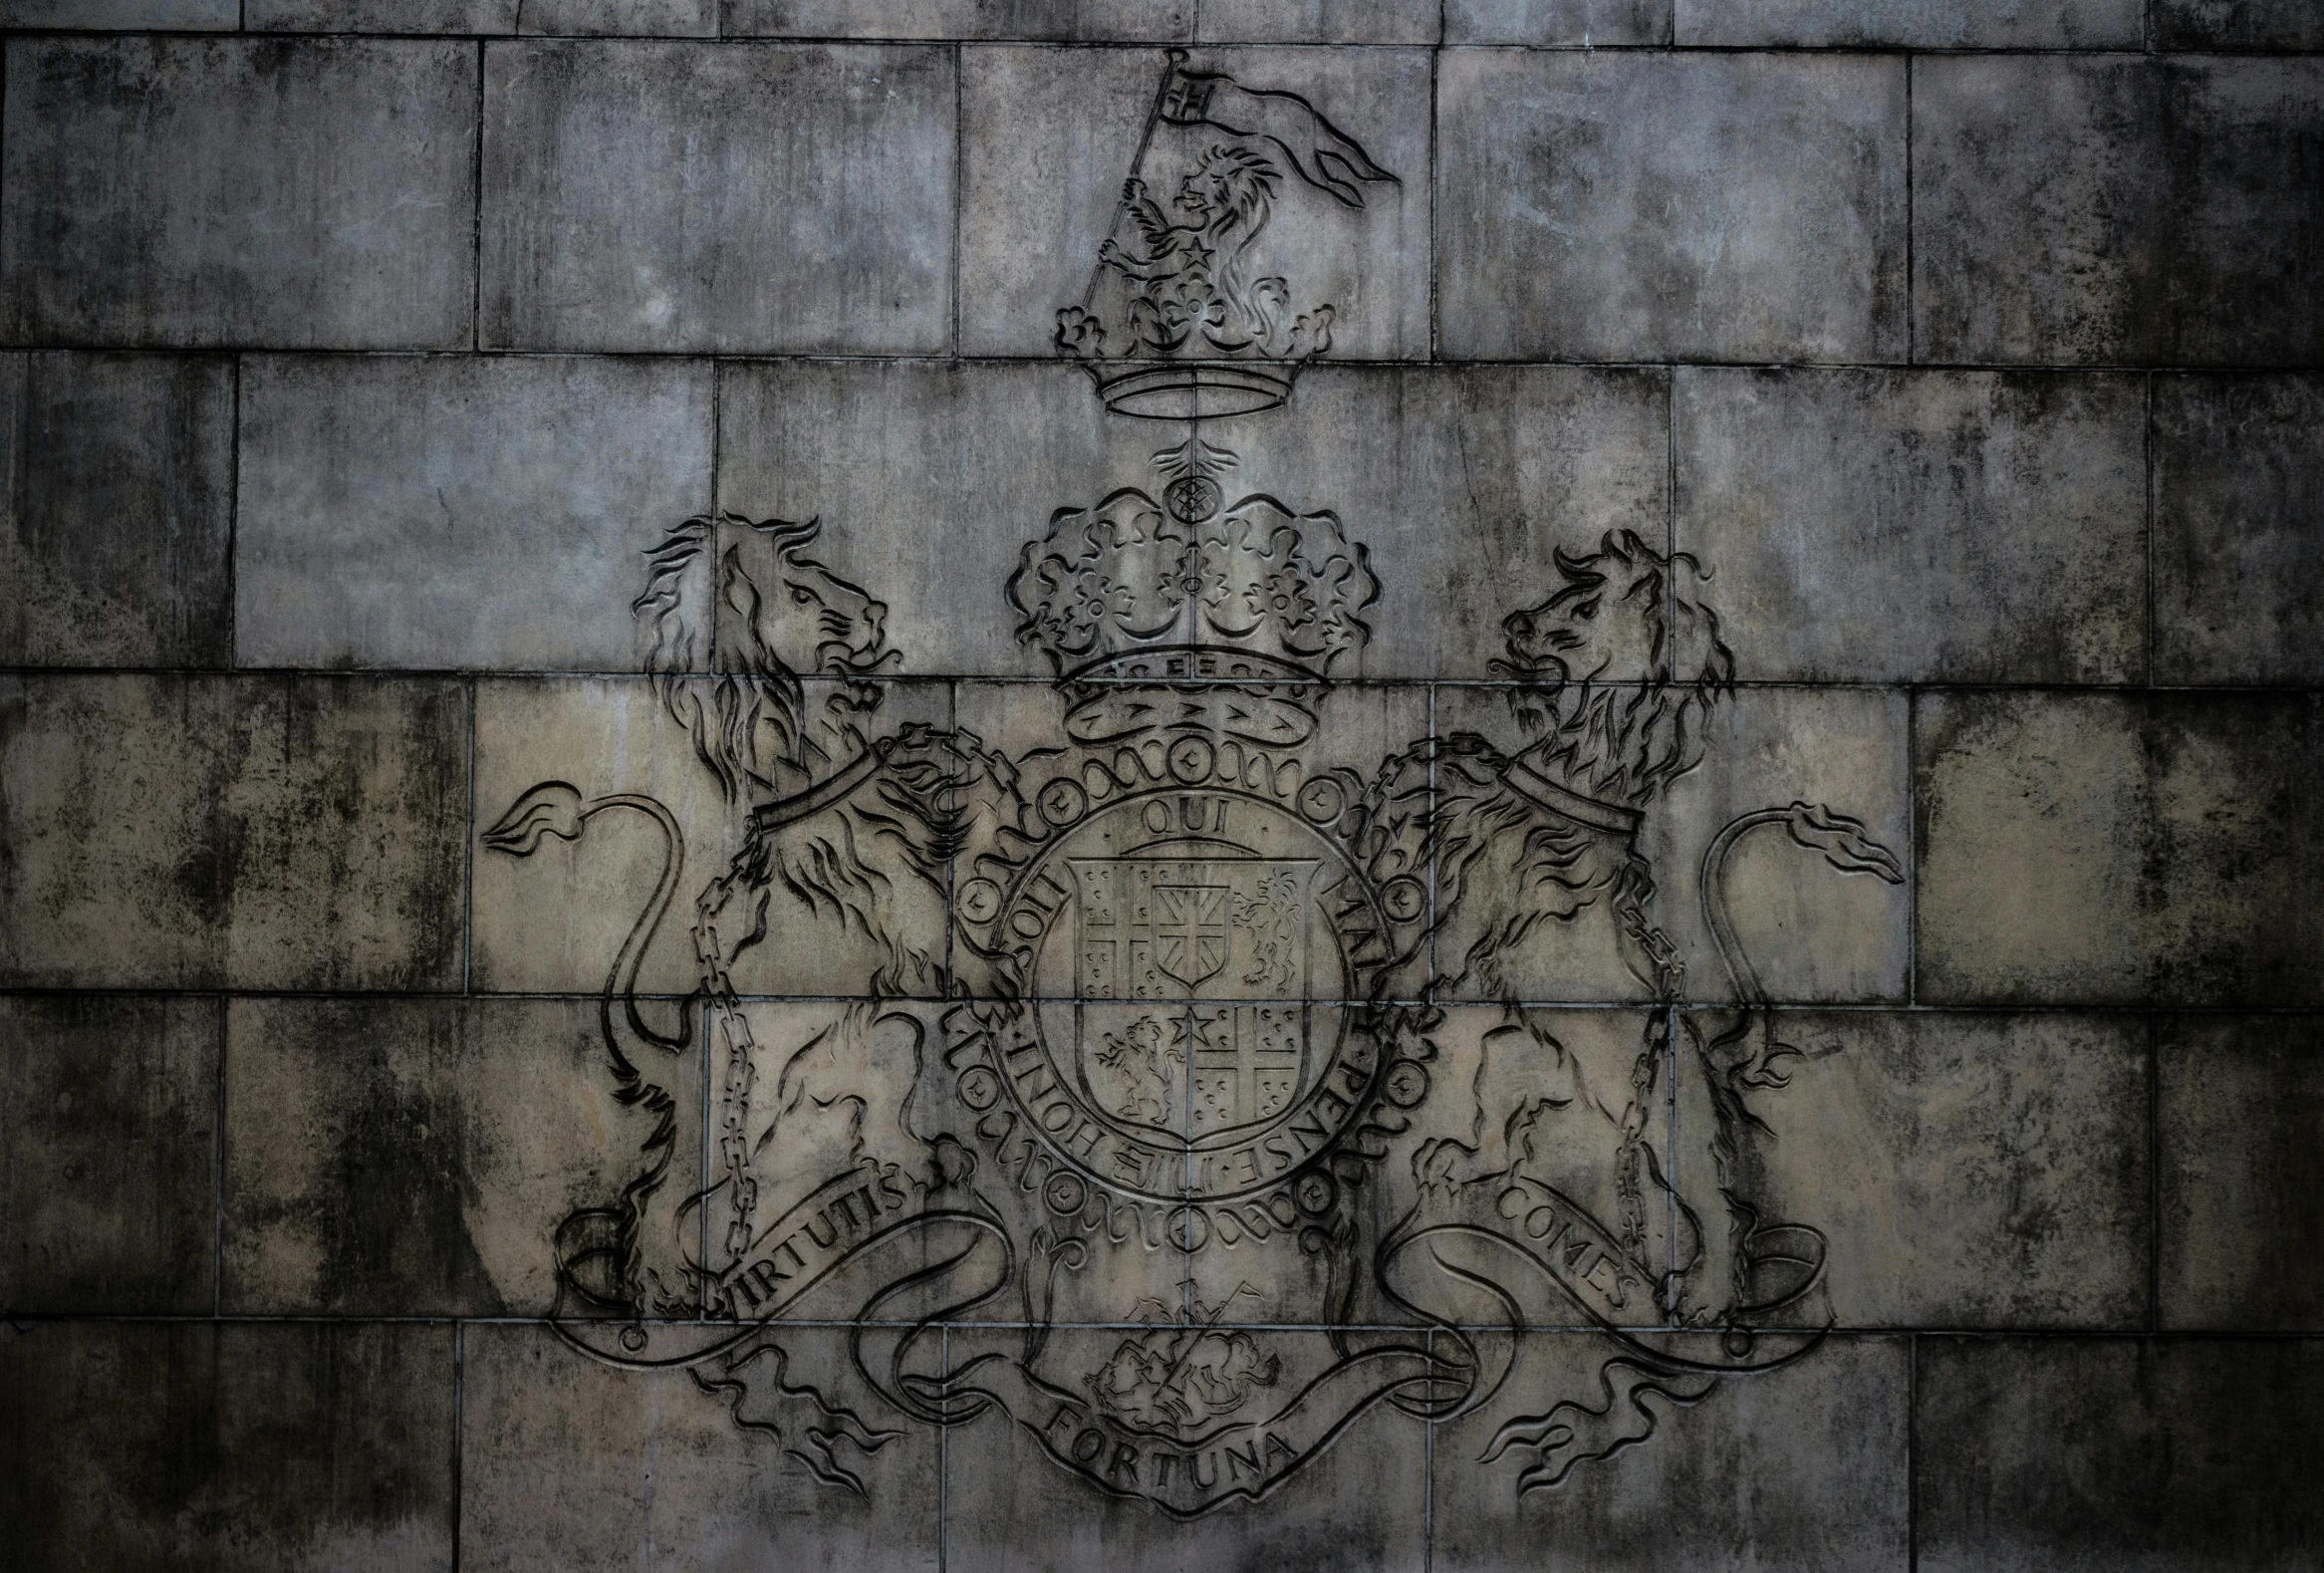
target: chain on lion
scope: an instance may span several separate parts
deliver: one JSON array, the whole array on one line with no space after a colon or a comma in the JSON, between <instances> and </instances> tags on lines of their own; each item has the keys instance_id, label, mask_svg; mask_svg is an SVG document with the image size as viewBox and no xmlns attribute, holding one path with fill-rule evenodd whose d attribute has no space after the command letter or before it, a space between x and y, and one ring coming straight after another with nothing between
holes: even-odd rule
<instances>
[{"instance_id":1,"label":"chain on lion","mask_svg":"<svg viewBox=\"0 0 2324 1573\"><path fill-rule=\"evenodd\" d=\"M750 1243L757 1186L749 1172L748 1115L753 1076L754 1046L747 1019L742 1013L710 915L725 891L725 881L714 881L697 902L697 918L692 930L703 992L725 1054L718 1147L729 1191L729 1217L725 1240L725 1258L739 1260Z\"/></svg>"}]
</instances>

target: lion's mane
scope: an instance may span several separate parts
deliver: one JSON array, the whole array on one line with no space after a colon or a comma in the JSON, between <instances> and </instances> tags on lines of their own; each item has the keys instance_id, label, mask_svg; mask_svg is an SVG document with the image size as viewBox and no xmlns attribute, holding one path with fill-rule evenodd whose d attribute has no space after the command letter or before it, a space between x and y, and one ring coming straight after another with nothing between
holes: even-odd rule
<instances>
[{"instance_id":1,"label":"lion's mane","mask_svg":"<svg viewBox=\"0 0 2324 1573\"><path fill-rule=\"evenodd\" d=\"M631 610L648 623L651 641L646 663L666 711L688 732L698 757L714 772L729 802L744 795L759 728L770 723L785 759L805 769L826 761L805 728L805 702L799 667L812 669L813 652L792 652L790 660L756 636L755 604L762 591L750 578L735 547L719 551L719 529L755 531L767 538L779 559L793 560L818 535L819 522L751 521L736 514L694 516L672 528L648 554L649 580ZM717 615L721 597L733 603L729 619ZM741 632L721 635L721 621Z\"/></svg>"},{"instance_id":2,"label":"lion's mane","mask_svg":"<svg viewBox=\"0 0 2324 1573\"><path fill-rule=\"evenodd\" d=\"M1223 144L1210 147L1198 167L1198 172L1213 179L1225 200L1224 210L1214 211L1205 227L1207 239L1223 247L1231 234L1238 250L1267 222L1280 174L1274 164L1260 152L1239 145Z\"/></svg>"},{"instance_id":3,"label":"lion's mane","mask_svg":"<svg viewBox=\"0 0 2324 1573\"><path fill-rule=\"evenodd\" d=\"M1663 555L1630 529L1606 534L1598 550L1585 554L1553 553L1563 585L1546 600L1504 619L1505 656L1491 664L1496 675L1513 679L1510 705L1528 737L1552 739L1546 749L1527 751L1531 767L1588 797L1634 809L1642 806L1700 761L1708 713L1732 689L1734 656L1720 637L1718 617L1699 597L1697 587L1709 577L1688 553ZM1575 669L1607 648L1592 649L1589 626L1600 619L1627 620L1619 647L1644 657L1644 670Z\"/></svg>"},{"instance_id":4,"label":"lion's mane","mask_svg":"<svg viewBox=\"0 0 2324 1573\"><path fill-rule=\"evenodd\" d=\"M827 597L878 608L866 595L803 554L819 525L721 514L695 516L672 528L650 552L647 585L632 607L652 635L646 662L662 704L687 733L730 803L803 789L847 761L834 754L864 741L844 735L854 713L878 704L878 689L836 692L820 722L808 705L802 674L853 677L892 658L883 645L850 654L844 644L845 616L786 623L796 648L779 650L769 643L761 603L786 592L786 582L760 584L751 567L819 588ZM941 934L940 906L926 913L930 892L940 901L948 862L960 835L942 774L923 768L886 770L842 803L796 824L764 831L754 819L729 875L740 893L783 889L803 905L871 937L888 953L872 992L893 995L929 984L936 966L929 933ZM762 908L721 937L748 947L764 930Z\"/></svg>"}]
</instances>

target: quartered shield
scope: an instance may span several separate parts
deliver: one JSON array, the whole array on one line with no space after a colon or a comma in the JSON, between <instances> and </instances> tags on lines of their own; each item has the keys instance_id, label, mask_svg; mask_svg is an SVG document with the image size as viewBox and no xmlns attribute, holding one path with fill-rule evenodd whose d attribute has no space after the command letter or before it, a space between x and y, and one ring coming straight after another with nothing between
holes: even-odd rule
<instances>
[{"instance_id":1,"label":"quartered shield","mask_svg":"<svg viewBox=\"0 0 2324 1573\"><path fill-rule=\"evenodd\" d=\"M1311 945L1335 943L1314 910L1313 887L1321 864L1314 860L1219 857L1194 859L1072 859L1077 905L1077 1071L1087 1095L1120 1121L1198 1138L1268 1120L1295 1101L1311 1074L1311 975L1336 969L1312 965Z\"/></svg>"}]
</instances>

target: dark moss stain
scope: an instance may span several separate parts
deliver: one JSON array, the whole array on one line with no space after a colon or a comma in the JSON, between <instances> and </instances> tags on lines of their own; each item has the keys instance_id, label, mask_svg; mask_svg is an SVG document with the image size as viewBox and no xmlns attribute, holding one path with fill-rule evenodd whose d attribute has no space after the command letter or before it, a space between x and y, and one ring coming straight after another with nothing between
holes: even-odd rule
<instances>
[{"instance_id":1,"label":"dark moss stain","mask_svg":"<svg viewBox=\"0 0 2324 1573\"><path fill-rule=\"evenodd\" d=\"M0 1329L0 1439L23 1442L0 1477L0 1518L9 1528L0 1556L9 1568L171 1568L193 1573L237 1573L249 1567L306 1565L318 1546L362 1545L409 1535L450 1555L452 1339L448 1328L412 1325L85 1323L44 1325L27 1334Z\"/></svg>"},{"instance_id":2,"label":"dark moss stain","mask_svg":"<svg viewBox=\"0 0 2324 1573\"><path fill-rule=\"evenodd\" d=\"M311 1292L314 1309L336 1314L423 1311L491 1315L508 1311L468 1233L467 1211L481 1199L473 1175L494 1157L478 1145L488 1127L462 1100L463 1066L486 1045L470 1046L469 1008L452 1002L395 1001L339 1004L286 1002L258 1018L278 1037L252 1059L308 1081L324 1125L315 1133L284 1133L278 1140L316 1143L325 1155L321 1173L307 1189L252 1208L239 1225L248 1238L262 1238L270 1227L288 1225L318 1245L322 1261ZM267 1089L254 1085L250 1095L263 1100Z\"/></svg>"}]
</instances>

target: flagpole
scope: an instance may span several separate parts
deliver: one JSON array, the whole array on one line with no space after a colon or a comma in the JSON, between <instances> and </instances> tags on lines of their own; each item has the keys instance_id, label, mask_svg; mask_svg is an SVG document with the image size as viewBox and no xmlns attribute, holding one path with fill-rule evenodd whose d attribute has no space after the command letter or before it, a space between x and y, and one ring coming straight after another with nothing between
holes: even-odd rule
<instances>
[{"instance_id":1,"label":"flagpole","mask_svg":"<svg viewBox=\"0 0 2324 1573\"><path fill-rule=\"evenodd\" d=\"M1138 176L1161 119L1164 99L1173 76L1189 57L1186 50L1173 48L1165 51L1165 67L1154 98L1126 180ZM1094 263L1080 304L1085 313L1091 309L1105 267L1102 243L1100 260ZM1117 209L1105 238L1111 240L1117 238L1121 218L1129 206L1128 200L1118 194Z\"/></svg>"}]
</instances>

